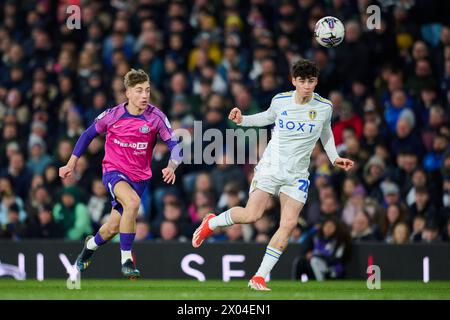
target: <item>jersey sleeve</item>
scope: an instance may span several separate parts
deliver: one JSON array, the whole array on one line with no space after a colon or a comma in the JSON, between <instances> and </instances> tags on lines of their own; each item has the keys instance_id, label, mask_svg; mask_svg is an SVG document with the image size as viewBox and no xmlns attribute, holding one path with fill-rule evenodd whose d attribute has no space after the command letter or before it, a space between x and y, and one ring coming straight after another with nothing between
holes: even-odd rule
<instances>
[{"instance_id":1,"label":"jersey sleeve","mask_svg":"<svg viewBox=\"0 0 450 320\"><path fill-rule=\"evenodd\" d=\"M90 127L85 130L79 138L75 146L72 154L78 157L80 157L85 151L94 138L98 135L98 133L95 127L95 124L92 124Z\"/></svg>"},{"instance_id":2,"label":"jersey sleeve","mask_svg":"<svg viewBox=\"0 0 450 320\"><path fill-rule=\"evenodd\" d=\"M325 151L330 161L334 164L335 160L339 157L335 144L335 142L332 130L331 125L332 107L327 118L324 123L321 134L320 138Z\"/></svg>"},{"instance_id":3,"label":"jersey sleeve","mask_svg":"<svg viewBox=\"0 0 450 320\"><path fill-rule=\"evenodd\" d=\"M182 162L183 154L182 150L177 140L177 138L166 115L162 111L159 115L158 133L160 137L167 145L171 154L170 158L174 163L178 165Z\"/></svg>"},{"instance_id":4,"label":"jersey sleeve","mask_svg":"<svg viewBox=\"0 0 450 320\"><path fill-rule=\"evenodd\" d=\"M273 98L270 106L266 111L259 113L253 115L243 116L242 120L239 126L243 126L245 127L250 126L261 127L269 125L274 123L276 118L275 105L274 100Z\"/></svg>"},{"instance_id":5,"label":"jersey sleeve","mask_svg":"<svg viewBox=\"0 0 450 320\"><path fill-rule=\"evenodd\" d=\"M164 113L163 114L162 112L158 114L159 119L158 124L158 133L160 137L163 141L167 141L173 138L174 133L170 123L167 117Z\"/></svg>"},{"instance_id":6,"label":"jersey sleeve","mask_svg":"<svg viewBox=\"0 0 450 320\"><path fill-rule=\"evenodd\" d=\"M111 121L112 115L112 109L108 109L104 111L99 115L98 115L94 121L95 128L98 134L101 134L106 132L108 123Z\"/></svg>"},{"instance_id":7,"label":"jersey sleeve","mask_svg":"<svg viewBox=\"0 0 450 320\"><path fill-rule=\"evenodd\" d=\"M104 111L96 117L94 121L83 133L78 140L75 146L74 150L72 154L79 157L83 154L93 139L98 135L106 132L108 123L112 122L113 113L111 108Z\"/></svg>"}]
</instances>

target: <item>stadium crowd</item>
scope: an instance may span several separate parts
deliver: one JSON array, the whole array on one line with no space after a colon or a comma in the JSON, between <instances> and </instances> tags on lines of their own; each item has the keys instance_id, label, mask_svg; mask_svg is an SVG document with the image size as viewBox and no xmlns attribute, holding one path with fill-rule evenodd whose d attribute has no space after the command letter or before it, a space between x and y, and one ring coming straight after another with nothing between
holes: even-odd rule
<instances>
[{"instance_id":1,"label":"stadium crowd","mask_svg":"<svg viewBox=\"0 0 450 320\"><path fill-rule=\"evenodd\" d=\"M322 244L347 238L354 242L373 241L397 244L424 242L450 241L450 31L448 2L414 0L384 2L379 29L367 29L369 0L279 0L216 0L170 1L148 0L124 1L0 1L0 238L18 240L30 238L60 238L80 240L97 230L111 210L110 198L101 180L104 139L97 136L79 161L76 175L62 181L58 176L58 168L66 163L78 138L102 111L125 101L123 77L131 68L142 68L151 76L151 100L166 113L174 129L181 128L193 131L194 120L202 121L203 130L237 128L226 118L230 109L236 105L247 115L265 110L276 93L293 90L289 77L290 65L301 58L314 59L322 70L316 92L332 101L334 113L332 125L338 152L356 161L356 169L347 173L333 168L319 142L311 157L309 197L291 241L308 244L309 250L316 252ZM143 197L137 225L136 240L171 240L188 241L204 216L210 212L218 213L237 205L245 205L254 165L234 165L227 149L220 156L225 164L182 165L177 171L176 185L170 186L162 182L161 173L169 158L167 146L158 141L153 154L153 178ZM255 241L267 244L279 220L279 204L274 198L263 218L252 225L234 225L226 229L218 229L209 241ZM346 37L342 44L332 50L321 47L312 39L315 21L326 15L339 17L346 25ZM71 30L66 23L68 4L81 6L81 28Z\"/></svg>"}]
</instances>

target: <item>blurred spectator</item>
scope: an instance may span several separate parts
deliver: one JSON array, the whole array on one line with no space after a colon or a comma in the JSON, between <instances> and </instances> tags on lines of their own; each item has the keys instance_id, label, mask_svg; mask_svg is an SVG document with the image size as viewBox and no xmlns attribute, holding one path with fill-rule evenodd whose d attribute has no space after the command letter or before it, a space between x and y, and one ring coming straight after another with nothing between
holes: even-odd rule
<instances>
[{"instance_id":1,"label":"blurred spectator","mask_svg":"<svg viewBox=\"0 0 450 320\"><path fill-rule=\"evenodd\" d=\"M410 240L413 242L421 242L422 238L422 233L424 229L426 224L426 220L424 216L419 215L414 217L412 224L412 232L410 236Z\"/></svg>"},{"instance_id":2,"label":"blurred spectator","mask_svg":"<svg viewBox=\"0 0 450 320\"><path fill-rule=\"evenodd\" d=\"M432 151L434 147L433 148L434 138L439 134L444 134L441 128L445 125L447 121L447 117L445 111L441 106L437 105L433 105L430 109L427 123L425 124L421 135L423 144L425 148L428 152Z\"/></svg>"},{"instance_id":3,"label":"blurred spectator","mask_svg":"<svg viewBox=\"0 0 450 320\"><path fill-rule=\"evenodd\" d=\"M52 163L45 168L44 175L44 184L50 194L55 195L60 191L61 185L61 181L59 178L58 173L58 169L54 163Z\"/></svg>"},{"instance_id":4,"label":"blurred spectator","mask_svg":"<svg viewBox=\"0 0 450 320\"><path fill-rule=\"evenodd\" d=\"M393 91L390 100L385 107L385 119L392 133L396 131L397 123L403 111L410 107L407 104L407 97L405 92L400 89L396 89L398 90Z\"/></svg>"},{"instance_id":5,"label":"blurred spectator","mask_svg":"<svg viewBox=\"0 0 450 320\"><path fill-rule=\"evenodd\" d=\"M40 138L35 138L33 142L30 139L29 148L29 159L27 162L27 167L29 171L33 174L42 174L46 166L52 162L52 158L46 153L46 145L44 140Z\"/></svg>"},{"instance_id":6,"label":"blurred spectator","mask_svg":"<svg viewBox=\"0 0 450 320\"><path fill-rule=\"evenodd\" d=\"M12 153L18 152L22 149L21 144L22 144L19 138L18 134L18 130L16 124L10 123L5 123L3 127L2 134L2 138L0 141L0 161L1 165L0 169L4 169L8 164L10 160ZM14 148L14 152L9 151L7 150L13 148Z\"/></svg>"},{"instance_id":7,"label":"blurred spectator","mask_svg":"<svg viewBox=\"0 0 450 320\"><path fill-rule=\"evenodd\" d=\"M439 233L439 229L437 225L432 221L428 221L422 233L422 242L425 243L434 243L439 242L441 241L441 237Z\"/></svg>"},{"instance_id":8,"label":"blurred spectator","mask_svg":"<svg viewBox=\"0 0 450 320\"><path fill-rule=\"evenodd\" d=\"M361 144L361 148L367 152L368 154L373 155L375 151L375 146L381 142L382 138L381 133L379 128L379 124L376 120L372 120L370 113L371 114L375 114L375 107L369 106L364 106L364 114L365 118L364 123L362 140Z\"/></svg>"},{"instance_id":9,"label":"blurred spectator","mask_svg":"<svg viewBox=\"0 0 450 320\"><path fill-rule=\"evenodd\" d=\"M401 112L399 117L396 123L395 129L395 134L392 139L391 144L392 155L396 156L403 150L412 150L417 157L422 158L424 151L423 147L420 143L420 137L413 131L415 123L414 115L411 110L408 109Z\"/></svg>"},{"instance_id":10,"label":"blurred spectator","mask_svg":"<svg viewBox=\"0 0 450 320\"><path fill-rule=\"evenodd\" d=\"M358 185L353 189L350 197L347 201L342 212L342 218L343 222L349 226L351 226L359 211L363 210L364 204L364 198L366 194L363 185Z\"/></svg>"},{"instance_id":11,"label":"blurred spectator","mask_svg":"<svg viewBox=\"0 0 450 320\"><path fill-rule=\"evenodd\" d=\"M407 223L407 218L406 213L402 206L395 204L390 204L386 209L384 213L380 216L379 223L379 236L380 240L388 243L392 243L393 239L393 233L396 225L402 222Z\"/></svg>"},{"instance_id":12,"label":"blurred spectator","mask_svg":"<svg viewBox=\"0 0 450 320\"><path fill-rule=\"evenodd\" d=\"M237 184L240 190L246 190L247 182L245 178L242 173L242 171L238 165L234 164L234 159L232 159L228 153L225 153L221 156L217 156L218 161L215 167L211 172L211 177L214 186L214 190L220 195L223 191L224 187L228 182L232 181Z\"/></svg>"},{"instance_id":13,"label":"blurred spectator","mask_svg":"<svg viewBox=\"0 0 450 320\"><path fill-rule=\"evenodd\" d=\"M354 113L352 105L346 102L342 104L342 105L339 111L339 119L334 123L332 127L336 145L338 145L344 142L343 135L343 130L349 127L353 129L358 139L362 138L363 130L363 123L360 117L355 113Z\"/></svg>"},{"instance_id":14,"label":"blurred spectator","mask_svg":"<svg viewBox=\"0 0 450 320\"><path fill-rule=\"evenodd\" d=\"M319 221L327 218L328 217L335 217L340 218L341 214L340 208L339 207L339 203L333 194L332 196L327 196L322 200L320 204L320 208Z\"/></svg>"},{"instance_id":15,"label":"blurred spectator","mask_svg":"<svg viewBox=\"0 0 450 320\"><path fill-rule=\"evenodd\" d=\"M164 220L160 225L160 231L159 229L160 238L165 241L173 240L177 240L179 234L177 225L176 223L172 221Z\"/></svg>"},{"instance_id":16,"label":"blurred spectator","mask_svg":"<svg viewBox=\"0 0 450 320\"><path fill-rule=\"evenodd\" d=\"M193 200L190 204L188 208L188 211L191 221L196 224L201 222L199 210L200 209L206 206L213 206L214 204L214 198L212 193L207 191L195 191L194 195L193 196Z\"/></svg>"},{"instance_id":17,"label":"blurred spectator","mask_svg":"<svg viewBox=\"0 0 450 320\"><path fill-rule=\"evenodd\" d=\"M438 213L436 207L430 202L430 198L429 193L426 187L417 187L415 194L415 201L409 209L410 215L411 220L418 216L423 216L427 222L432 221L436 223L442 223L439 219Z\"/></svg>"},{"instance_id":18,"label":"blurred spectator","mask_svg":"<svg viewBox=\"0 0 450 320\"><path fill-rule=\"evenodd\" d=\"M65 165L71 156L74 145L74 143L70 140L66 138L65 138L61 140L60 140L57 147L57 152L55 161L55 165L58 167Z\"/></svg>"},{"instance_id":19,"label":"blurred spectator","mask_svg":"<svg viewBox=\"0 0 450 320\"><path fill-rule=\"evenodd\" d=\"M236 206L245 206L245 201L246 196L245 192L240 189L238 184L234 182L228 182L224 187L223 193L221 195L217 205L217 211L222 212Z\"/></svg>"},{"instance_id":20,"label":"blurred spectator","mask_svg":"<svg viewBox=\"0 0 450 320\"><path fill-rule=\"evenodd\" d=\"M407 224L403 222L398 222L400 223L396 224L393 231L392 244L406 244L410 242L409 228Z\"/></svg>"},{"instance_id":21,"label":"blurred spectator","mask_svg":"<svg viewBox=\"0 0 450 320\"><path fill-rule=\"evenodd\" d=\"M264 214L259 220L254 223L254 235L252 235L255 240L262 234L267 235L270 239L274 232L275 224L271 217L267 214ZM247 239L244 240L248 241ZM245 227L244 224L243 227Z\"/></svg>"},{"instance_id":22,"label":"blurred spectator","mask_svg":"<svg viewBox=\"0 0 450 320\"><path fill-rule=\"evenodd\" d=\"M92 194L89 199L87 203L87 208L92 224L94 230L98 230L101 226L103 218L110 213L112 208L107 193L107 191L100 178L95 178L92 182L91 190Z\"/></svg>"},{"instance_id":23,"label":"blurred spectator","mask_svg":"<svg viewBox=\"0 0 450 320\"><path fill-rule=\"evenodd\" d=\"M352 227L351 232L352 242L356 243L363 242L376 241L376 238L373 232L371 225L371 221L370 217L365 211L359 210L356 214L352 223Z\"/></svg>"},{"instance_id":24,"label":"blurred spectator","mask_svg":"<svg viewBox=\"0 0 450 320\"><path fill-rule=\"evenodd\" d=\"M414 73L407 82L407 86L409 87L411 92L413 96L418 96L423 88L428 85L437 85L435 78L433 77L431 65L427 59L419 58L415 63Z\"/></svg>"},{"instance_id":25,"label":"blurred spectator","mask_svg":"<svg viewBox=\"0 0 450 320\"><path fill-rule=\"evenodd\" d=\"M136 222L136 232L135 241L144 241L153 239L153 236L150 231L150 226L148 222L147 222L145 218L138 218Z\"/></svg>"},{"instance_id":26,"label":"blurred spectator","mask_svg":"<svg viewBox=\"0 0 450 320\"><path fill-rule=\"evenodd\" d=\"M367 194L372 198L374 198L381 202L383 198L383 194L381 188L381 183L385 177L386 173L386 167L385 163L382 158L378 157L379 156L373 155L369 160L364 167L364 185L367 190Z\"/></svg>"},{"instance_id":27,"label":"blurred spectator","mask_svg":"<svg viewBox=\"0 0 450 320\"><path fill-rule=\"evenodd\" d=\"M52 205L52 198L48 190L43 184L39 183L36 187L32 185L31 189L30 194L26 203L26 210L28 217L36 217L41 207L47 205ZM42 178L41 176L37 176Z\"/></svg>"},{"instance_id":28,"label":"blurred spectator","mask_svg":"<svg viewBox=\"0 0 450 320\"><path fill-rule=\"evenodd\" d=\"M27 216L27 215L23 208L24 204L22 199L16 195L13 189L13 180L8 176L0 177L0 224L5 226L8 222L8 218L9 212L10 207L14 205L15 210L17 210L18 216L18 221L24 222Z\"/></svg>"},{"instance_id":29,"label":"blurred spectator","mask_svg":"<svg viewBox=\"0 0 450 320\"><path fill-rule=\"evenodd\" d=\"M39 208L38 213L29 223L24 231L24 238L43 239L52 239L63 238L64 234L61 226L56 223L53 219L52 208L50 205L44 205Z\"/></svg>"},{"instance_id":30,"label":"blurred spectator","mask_svg":"<svg viewBox=\"0 0 450 320\"><path fill-rule=\"evenodd\" d=\"M342 278L344 274L344 262L346 258L346 253L349 248L349 241L348 236L337 220L333 218L330 218L325 220L317 234L306 239L300 256L296 261L296 276L299 280L303 274L307 274L308 278L320 281L327 279L331 279Z\"/></svg>"},{"instance_id":31,"label":"blurred spectator","mask_svg":"<svg viewBox=\"0 0 450 320\"><path fill-rule=\"evenodd\" d=\"M171 202L164 205L164 219L162 223L167 221L172 222L176 225L177 229L176 236L191 237L194 231L195 231L194 226L190 223L189 219L186 215L179 202L180 201ZM162 226L159 226L161 231Z\"/></svg>"},{"instance_id":32,"label":"blurred spectator","mask_svg":"<svg viewBox=\"0 0 450 320\"><path fill-rule=\"evenodd\" d=\"M5 238L14 240L18 240L22 237L24 225L20 220L19 217L20 208L16 203L12 203L8 208L7 213L7 218L6 223L0 226L0 238Z\"/></svg>"},{"instance_id":33,"label":"blurred spectator","mask_svg":"<svg viewBox=\"0 0 450 320\"><path fill-rule=\"evenodd\" d=\"M93 94L92 101L92 108L88 108L86 112L85 113L85 123L89 125L93 123L96 117L102 113L106 108L108 104L108 101L106 93L102 91L98 91Z\"/></svg>"},{"instance_id":34,"label":"blurred spectator","mask_svg":"<svg viewBox=\"0 0 450 320\"><path fill-rule=\"evenodd\" d=\"M93 232L87 208L82 202L79 202L77 192L74 187L67 187L62 190L59 202L54 206L53 213L55 221L61 226L64 233L64 238L71 240L82 240L86 236Z\"/></svg>"},{"instance_id":35,"label":"blurred spectator","mask_svg":"<svg viewBox=\"0 0 450 320\"><path fill-rule=\"evenodd\" d=\"M426 154L423 163L424 169L427 171L433 171L438 170L442 166L443 162L444 155L447 150L449 146L449 138L442 134L438 134L434 136L433 141L432 150Z\"/></svg>"},{"instance_id":36,"label":"blurred spectator","mask_svg":"<svg viewBox=\"0 0 450 320\"><path fill-rule=\"evenodd\" d=\"M361 28L359 22L352 20L345 24L345 37L343 43L336 49L336 61L337 75L339 79L344 79L343 83L348 89L351 83L355 80L369 79L369 70L370 66L369 61L369 52L367 47L363 42L361 36Z\"/></svg>"},{"instance_id":37,"label":"blurred spectator","mask_svg":"<svg viewBox=\"0 0 450 320\"><path fill-rule=\"evenodd\" d=\"M255 238L254 240L256 243L267 244L270 242L270 236L264 233L258 233ZM293 239L296 238L295 235ZM295 240L292 241L295 242Z\"/></svg>"},{"instance_id":38,"label":"blurred spectator","mask_svg":"<svg viewBox=\"0 0 450 320\"><path fill-rule=\"evenodd\" d=\"M421 89L419 103L415 106L416 110L415 112L417 116L418 124L424 126L429 123L430 111L431 109L437 102L438 95L435 89L431 86L426 86Z\"/></svg>"},{"instance_id":39,"label":"blurred spectator","mask_svg":"<svg viewBox=\"0 0 450 320\"><path fill-rule=\"evenodd\" d=\"M397 204L401 203L400 191L398 186L394 182L384 181L381 185L382 193L383 191L384 206L386 209L389 205L393 204Z\"/></svg>"},{"instance_id":40,"label":"blurred spectator","mask_svg":"<svg viewBox=\"0 0 450 320\"><path fill-rule=\"evenodd\" d=\"M11 179L12 187L14 191L17 195L23 199L26 199L28 195L28 189L31 182L32 175L30 171L26 168L23 154L17 152L11 156L9 166L3 170L2 175L9 175Z\"/></svg>"},{"instance_id":41,"label":"blurred spectator","mask_svg":"<svg viewBox=\"0 0 450 320\"><path fill-rule=\"evenodd\" d=\"M231 242L239 242L244 240L243 229L243 225L239 224L235 224L230 226L225 229L226 239L226 241Z\"/></svg>"},{"instance_id":42,"label":"blurred spectator","mask_svg":"<svg viewBox=\"0 0 450 320\"><path fill-rule=\"evenodd\" d=\"M211 192L215 192L213 182L210 174L206 172L202 172L197 175L195 181L195 191Z\"/></svg>"},{"instance_id":43,"label":"blurred spectator","mask_svg":"<svg viewBox=\"0 0 450 320\"><path fill-rule=\"evenodd\" d=\"M407 192L405 197L406 201L407 206L411 206L415 203L415 198L416 188L421 187L427 187L427 177L426 173L423 169L419 168L418 168L414 170L414 171L411 178L411 184L412 184L410 188Z\"/></svg>"}]
</instances>

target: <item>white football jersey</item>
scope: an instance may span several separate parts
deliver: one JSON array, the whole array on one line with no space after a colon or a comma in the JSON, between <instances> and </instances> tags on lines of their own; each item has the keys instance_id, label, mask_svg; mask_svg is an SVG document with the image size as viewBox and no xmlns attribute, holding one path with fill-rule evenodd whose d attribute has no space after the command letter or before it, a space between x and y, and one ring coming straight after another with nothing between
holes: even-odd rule
<instances>
[{"instance_id":1,"label":"white football jersey","mask_svg":"<svg viewBox=\"0 0 450 320\"><path fill-rule=\"evenodd\" d=\"M302 105L295 102L295 91L292 91L278 94L273 98L270 107L264 112L248 116L244 116L240 126L262 126L273 124L272 137L258 165L263 170L269 170L271 174L286 176L300 176L307 177L311 154L316 143L320 137L331 163L338 157L330 124L332 113L332 102L313 92L312 99L307 103Z\"/></svg>"}]
</instances>

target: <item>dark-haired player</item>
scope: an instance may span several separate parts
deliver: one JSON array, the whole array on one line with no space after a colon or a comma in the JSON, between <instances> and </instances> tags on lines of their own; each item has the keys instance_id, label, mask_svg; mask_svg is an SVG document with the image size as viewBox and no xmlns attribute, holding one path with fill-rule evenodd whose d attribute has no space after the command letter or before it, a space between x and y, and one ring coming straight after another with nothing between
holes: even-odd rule
<instances>
[{"instance_id":1,"label":"dark-haired player","mask_svg":"<svg viewBox=\"0 0 450 320\"><path fill-rule=\"evenodd\" d=\"M287 246L291 234L297 224L299 215L307 199L309 184L309 171L310 157L316 142L320 139L331 163L336 166L345 170L351 169L354 164L352 160L339 157L335 145L331 126L332 106L331 102L314 92L318 80L319 70L314 62L306 60L300 60L292 66L292 80L295 90L278 94L273 97L270 107L264 112L248 116L242 116L241 111L237 108L232 109L228 118L241 126L255 126L259 127L274 124L272 137L260 161L256 167L254 177L250 189L249 199L245 208L239 207L234 207L218 215L209 214L195 232L192 241L193 247L199 247L206 238L210 236L215 228L229 226L233 224L255 223L263 214L270 196L280 197L281 211L280 226L269 242L262 262L259 268L248 284L251 289L260 290L270 290L267 286L265 280Z\"/></svg>"}]
</instances>

